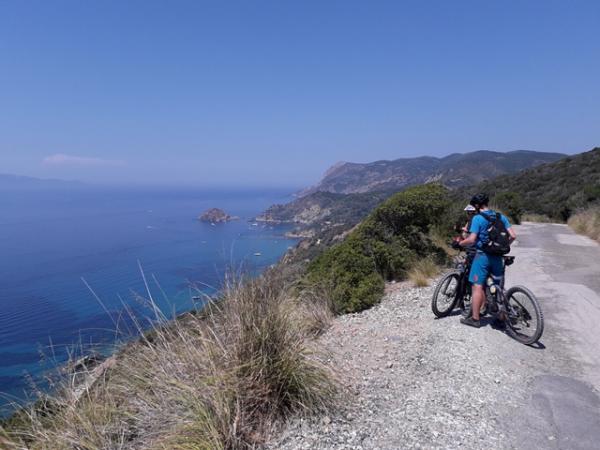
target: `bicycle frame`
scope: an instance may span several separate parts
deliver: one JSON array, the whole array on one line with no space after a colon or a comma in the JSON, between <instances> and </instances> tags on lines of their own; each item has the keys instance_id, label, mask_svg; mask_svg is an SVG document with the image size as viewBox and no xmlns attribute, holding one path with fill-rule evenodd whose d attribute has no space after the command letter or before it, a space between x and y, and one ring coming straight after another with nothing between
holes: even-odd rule
<instances>
[{"instance_id":1,"label":"bicycle frame","mask_svg":"<svg viewBox=\"0 0 600 450\"><path fill-rule=\"evenodd\" d=\"M455 306L461 309L465 309L464 302L465 298L471 294L471 284L468 279L469 275L470 269L475 251L474 249L466 249L466 248L462 250L465 252L465 261L457 263L456 267L460 273L459 283L457 287L455 301Z\"/></svg>"},{"instance_id":2,"label":"bicycle frame","mask_svg":"<svg viewBox=\"0 0 600 450\"><path fill-rule=\"evenodd\" d=\"M489 275L486 280L486 287L485 291L486 295L486 300L491 303L489 306L491 311L498 314L502 313L507 314L507 300L505 294L505 279L506 267L514 262L514 256L503 256L503 264L502 275L498 277L494 277L493 275Z\"/></svg>"}]
</instances>

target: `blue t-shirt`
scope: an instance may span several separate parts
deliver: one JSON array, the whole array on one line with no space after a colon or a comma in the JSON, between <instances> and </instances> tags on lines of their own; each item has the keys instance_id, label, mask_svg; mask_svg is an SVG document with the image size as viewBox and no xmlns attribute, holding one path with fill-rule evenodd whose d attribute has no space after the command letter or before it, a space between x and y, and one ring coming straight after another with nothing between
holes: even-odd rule
<instances>
[{"instance_id":1,"label":"blue t-shirt","mask_svg":"<svg viewBox=\"0 0 600 450\"><path fill-rule=\"evenodd\" d=\"M491 210L487 210L478 214L473 217L469 231L471 233L477 233L476 249L481 249L484 243L488 242L488 233L489 221L485 219L488 218L491 220L495 220L497 212ZM507 229L511 227L511 225L504 215L500 214L501 220L506 228ZM482 217L485 216L486 218Z\"/></svg>"}]
</instances>

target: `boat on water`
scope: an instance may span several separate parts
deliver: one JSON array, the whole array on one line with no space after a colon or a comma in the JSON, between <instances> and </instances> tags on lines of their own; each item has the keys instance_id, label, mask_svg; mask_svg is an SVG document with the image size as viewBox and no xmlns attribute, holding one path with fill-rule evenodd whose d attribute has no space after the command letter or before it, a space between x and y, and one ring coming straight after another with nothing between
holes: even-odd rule
<instances>
[{"instance_id":1,"label":"boat on water","mask_svg":"<svg viewBox=\"0 0 600 450\"><path fill-rule=\"evenodd\" d=\"M255 251L254 256L262 256L262 253L258 252L256 252Z\"/></svg>"}]
</instances>

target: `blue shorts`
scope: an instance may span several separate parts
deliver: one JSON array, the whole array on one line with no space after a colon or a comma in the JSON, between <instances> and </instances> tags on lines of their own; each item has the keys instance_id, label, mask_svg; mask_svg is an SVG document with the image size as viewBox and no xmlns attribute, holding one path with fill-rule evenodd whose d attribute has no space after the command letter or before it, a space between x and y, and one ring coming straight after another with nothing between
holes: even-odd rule
<instances>
[{"instance_id":1,"label":"blue shorts","mask_svg":"<svg viewBox=\"0 0 600 450\"><path fill-rule=\"evenodd\" d=\"M502 276L503 268L503 261L501 256L495 255L489 255L478 250L472 263L469 275L469 281L473 284L484 285L488 275Z\"/></svg>"}]
</instances>

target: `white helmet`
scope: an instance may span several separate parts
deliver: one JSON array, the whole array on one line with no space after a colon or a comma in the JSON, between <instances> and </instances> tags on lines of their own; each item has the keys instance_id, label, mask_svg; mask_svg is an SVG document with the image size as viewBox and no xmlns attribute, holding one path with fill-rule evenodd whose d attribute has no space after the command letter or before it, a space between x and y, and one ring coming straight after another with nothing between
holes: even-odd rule
<instances>
[{"instance_id":1,"label":"white helmet","mask_svg":"<svg viewBox=\"0 0 600 450\"><path fill-rule=\"evenodd\" d=\"M476 210L476 208L470 204L468 204L464 209L464 211L471 212L475 212Z\"/></svg>"}]
</instances>

